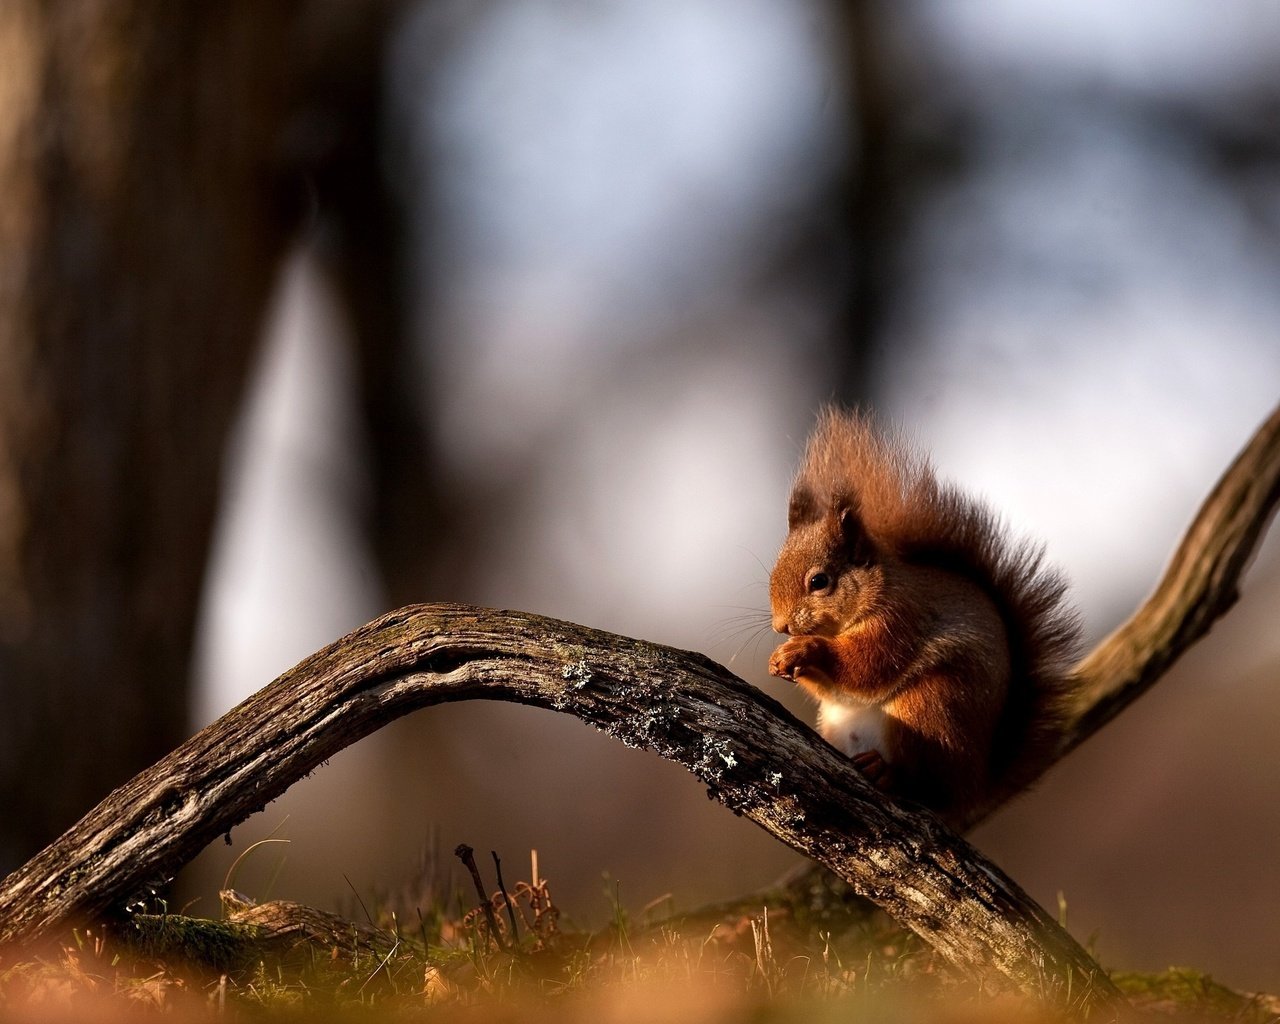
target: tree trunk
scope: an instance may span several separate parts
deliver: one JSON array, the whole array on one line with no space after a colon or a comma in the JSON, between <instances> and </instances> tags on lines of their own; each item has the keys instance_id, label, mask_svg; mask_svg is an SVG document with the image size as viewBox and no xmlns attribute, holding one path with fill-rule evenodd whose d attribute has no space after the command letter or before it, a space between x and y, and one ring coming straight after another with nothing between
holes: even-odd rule
<instances>
[{"instance_id":1,"label":"tree trunk","mask_svg":"<svg viewBox=\"0 0 1280 1024\"><path fill-rule=\"evenodd\" d=\"M280 168L291 89L282 55L293 46L300 2L156 3L145 0L9 0L0 7L0 429L0 793L0 868L11 868L66 827L111 788L173 748L187 732L187 677L191 639L216 503L223 449L283 249L298 217L301 189L285 189Z\"/></svg>"}]
</instances>

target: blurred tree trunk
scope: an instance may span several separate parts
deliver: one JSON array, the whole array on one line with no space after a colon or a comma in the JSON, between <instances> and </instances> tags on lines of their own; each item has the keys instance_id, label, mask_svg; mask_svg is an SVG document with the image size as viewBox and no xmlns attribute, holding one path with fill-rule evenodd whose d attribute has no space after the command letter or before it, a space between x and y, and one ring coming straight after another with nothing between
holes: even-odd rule
<instances>
[{"instance_id":1,"label":"blurred tree trunk","mask_svg":"<svg viewBox=\"0 0 1280 1024\"><path fill-rule=\"evenodd\" d=\"M834 35L836 65L844 69L841 102L848 113L850 154L843 173L835 182L830 202L842 254L837 292L841 302L835 327L836 397L859 405L877 400L887 375L904 356L887 348L902 339L888 337L912 270L903 246L913 220L935 189L962 171L967 157L967 127L952 108L945 88L930 80L929 36L913 23L913 12L884 0L865 0L833 9L837 30Z\"/></svg>"},{"instance_id":2,"label":"blurred tree trunk","mask_svg":"<svg viewBox=\"0 0 1280 1024\"><path fill-rule=\"evenodd\" d=\"M885 53L887 20L893 16L877 2L852 3L843 13L842 53L847 93L844 101L850 113L850 142L854 151L837 188L836 202L843 215L839 220L849 233L851 247L838 340L844 343L837 350L841 398L860 405L874 398L883 330L897 275L895 245L908 183L901 176L902 138L895 128L910 100L903 75L894 75L889 55Z\"/></svg>"},{"instance_id":3,"label":"blurred tree trunk","mask_svg":"<svg viewBox=\"0 0 1280 1024\"><path fill-rule=\"evenodd\" d=\"M174 746L187 732L188 662L226 435L237 405L278 263L300 213L282 170L292 89L290 56L302 4L294 0L170 4L159 0L7 0L0 8L0 707L0 872L12 867L65 828L105 793Z\"/></svg>"},{"instance_id":4,"label":"blurred tree trunk","mask_svg":"<svg viewBox=\"0 0 1280 1024\"><path fill-rule=\"evenodd\" d=\"M315 233L315 252L350 316L357 378L353 383L366 437L364 468L369 489L365 528L389 603L395 606L421 600L437 555L432 541L445 527L424 408L423 367L411 321L423 315L424 297L414 291L411 244L412 198L394 184L409 179L416 194L429 188L420 163L409 168L388 127L386 42L401 6L393 0L365 4L353 18L351 6L335 9L319 36L332 41L317 61L316 98L329 111L361 112L341 119L324 159L316 163L314 179L319 204L320 230ZM469 14L450 15L443 24L464 23Z\"/></svg>"}]
</instances>

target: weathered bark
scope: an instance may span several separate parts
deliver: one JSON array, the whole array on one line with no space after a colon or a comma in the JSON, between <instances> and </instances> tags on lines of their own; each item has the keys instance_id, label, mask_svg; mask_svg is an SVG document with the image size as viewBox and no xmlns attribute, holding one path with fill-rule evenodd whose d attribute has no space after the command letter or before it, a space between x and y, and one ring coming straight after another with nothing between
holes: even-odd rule
<instances>
[{"instance_id":1,"label":"weathered bark","mask_svg":"<svg viewBox=\"0 0 1280 1024\"><path fill-rule=\"evenodd\" d=\"M1012 882L931 816L886 803L844 759L768 697L702 656L525 614L438 605L403 609L368 625L303 662L113 794L58 841L0 884L0 942L25 942L50 933L80 918L117 910L143 882L168 874L345 745L415 708L475 697L508 700L571 713L622 741L682 763L709 785L709 794L831 870L918 934L960 969L979 974L993 969L1021 984L1091 1002L1114 999L1114 989L1092 960ZM1238 579L1280 496L1280 408L1271 416L1208 498L1153 598L1079 668L1087 694L1064 752L1131 700L1230 606Z\"/></svg>"},{"instance_id":2,"label":"weathered bark","mask_svg":"<svg viewBox=\"0 0 1280 1024\"><path fill-rule=\"evenodd\" d=\"M24 942L49 934L79 918L114 911L145 882L168 874L342 747L416 707L476 697L514 701L571 713L629 745L645 747L684 765L708 784L711 795L841 876L961 968L978 974L993 968L1020 983L1054 991L1072 990L1083 1002L1113 998L1115 992L1093 962L1018 887L932 817L888 804L838 755L769 698L703 657L539 617L443 605L404 609L378 620L309 658L109 797L56 843L0 884L0 942ZM1280 413L1277 408L1211 493L1152 599L1079 667L1084 698L1064 753L1148 685L1231 604L1238 580L1280 496Z\"/></svg>"},{"instance_id":3,"label":"weathered bark","mask_svg":"<svg viewBox=\"0 0 1280 1024\"><path fill-rule=\"evenodd\" d=\"M1113 991L1095 963L1015 884L928 814L916 814L886 803L841 756L770 698L704 657L532 615L445 605L406 608L377 620L303 662L120 789L0 887L0 943L28 940L64 926L73 917L103 914L120 905L143 880L165 876L342 748L410 710L474 697L507 700L571 713L630 746L647 748L684 765L707 784L712 796L841 875L965 971L984 975L993 968L1023 985L1092 999Z\"/></svg>"}]
</instances>

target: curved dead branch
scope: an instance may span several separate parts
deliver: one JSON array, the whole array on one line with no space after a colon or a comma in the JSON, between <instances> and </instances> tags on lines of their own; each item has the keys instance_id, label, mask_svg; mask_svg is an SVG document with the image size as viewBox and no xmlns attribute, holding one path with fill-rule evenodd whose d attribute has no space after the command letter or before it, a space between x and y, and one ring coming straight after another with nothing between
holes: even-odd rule
<instances>
[{"instance_id":1,"label":"curved dead branch","mask_svg":"<svg viewBox=\"0 0 1280 1024\"><path fill-rule=\"evenodd\" d=\"M1252 557L1280 498L1280 410L1278 406L1260 427L1206 499L1180 543L1156 589L1131 618L1100 643L1074 670L1079 683L1079 702L1060 749L1064 755L1107 723L1145 691L1237 601L1239 580Z\"/></svg>"},{"instance_id":2,"label":"curved dead branch","mask_svg":"<svg viewBox=\"0 0 1280 1024\"><path fill-rule=\"evenodd\" d=\"M704 657L528 614L437 605L410 607L383 617L309 658L107 798L52 846L0 883L0 943L25 942L54 932L79 919L112 912L152 880L161 880L344 746L418 707L472 698L507 700L571 713L631 746L647 748L684 765L707 784L711 795L832 871L920 935L955 965L977 975L994 969L1022 985L1075 993L1082 1002L1111 1000L1115 991L1090 958L1009 879L930 815L888 804L835 752L770 698ZM1264 424L1206 501L1152 598L1078 667L1082 697L1061 752L1066 753L1140 694L1235 601L1237 583L1280 496L1280 408Z\"/></svg>"},{"instance_id":3,"label":"curved dead branch","mask_svg":"<svg viewBox=\"0 0 1280 1024\"><path fill-rule=\"evenodd\" d=\"M1280 499L1280 409L1278 405L1218 481L1184 534L1155 590L1130 618L1095 647L1073 670L1077 698L1053 760L1042 768L1041 774L1115 717L1153 685L1237 601L1239 581L1253 556ZM977 808L964 823L967 829L979 823L1012 795L1004 794L995 803Z\"/></svg>"},{"instance_id":4,"label":"curved dead branch","mask_svg":"<svg viewBox=\"0 0 1280 1024\"><path fill-rule=\"evenodd\" d=\"M1022 985L1102 998L1113 990L1092 960L1014 883L931 816L888 805L844 758L770 698L705 657L529 614L444 605L405 608L369 624L304 661L107 798L69 832L0 885L0 943L28 940L120 906L145 882L163 878L345 746L413 709L475 697L511 701L571 713L629 746L647 748L688 767L719 801L835 871L965 970L976 975L997 970Z\"/></svg>"}]
</instances>

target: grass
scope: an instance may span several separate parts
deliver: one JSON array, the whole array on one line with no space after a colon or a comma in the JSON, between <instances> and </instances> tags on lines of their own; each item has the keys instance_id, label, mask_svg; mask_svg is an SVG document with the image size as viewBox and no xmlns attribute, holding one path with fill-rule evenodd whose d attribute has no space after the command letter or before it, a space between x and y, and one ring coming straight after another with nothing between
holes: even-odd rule
<instances>
[{"instance_id":1,"label":"grass","mask_svg":"<svg viewBox=\"0 0 1280 1024\"><path fill-rule=\"evenodd\" d=\"M540 1022L677 1022L691 1024L853 1021L1059 1021L1067 1015L1008 994L987 993L953 976L920 942L878 913L816 898L814 893L781 892L770 908L711 907L689 915L672 914L668 904L652 906L635 922L607 884L612 913L608 928L591 934L563 930L547 881L536 878L504 887L487 900L487 910L457 893L410 910L383 900L362 924L279 901L259 906L232 892L224 896L224 920L211 921L140 908L110 931L100 927L75 931L47 951L0 967L0 1021L124 1021L154 1016L174 1020L360 1020ZM1190 970L1115 977L1137 1006L1184 1021L1276 1021L1280 1005L1239 995Z\"/></svg>"}]
</instances>

